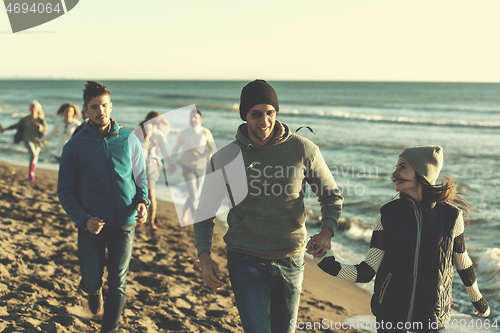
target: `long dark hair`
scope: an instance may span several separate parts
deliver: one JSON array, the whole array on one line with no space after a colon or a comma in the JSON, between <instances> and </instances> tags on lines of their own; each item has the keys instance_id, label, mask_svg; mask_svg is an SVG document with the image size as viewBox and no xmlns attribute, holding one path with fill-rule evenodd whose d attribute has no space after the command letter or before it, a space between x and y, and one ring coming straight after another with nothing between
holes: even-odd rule
<instances>
[{"instance_id":1,"label":"long dark hair","mask_svg":"<svg viewBox=\"0 0 500 333\"><path fill-rule=\"evenodd\" d=\"M149 139L147 136L147 134L144 126L142 125L148 121L162 115L158 112L156 111L152 111L147 114L146 119L139 123L139 126L141 129L144 140L145 141L148 148L149 148L150 142L149 144Z\"/></svg>"},{"instance_id":2,"label":"long dark hair","mask_svg":"<svg viewBox=\"0 0 500 333\"><path fill-rule=\"evenodd\" d=\"M449 203L454 204L464 212L467 216L467 226L470 221L470 217L469 213L472 207L470 204L465 201L462 197L464 194L458 190L458 185L449 177L441 177L441 185L432 185L416 172L416 178L422 185L422 189L423 203L425 207L430 207L434 203Z\"/></svg>"},{"instance_id":3,"label":"long dark hair","mask_svg":"<svg viewBox=\"0 0 500 333\"><path fill-rule=\"evenodd\" d=\"M64 114L65 109L69 107L74 109L74 117L77 118L80 116L80 111L78 107L75 104L71 103L66 103L61 105L57 112L57 115L60 116Z\"/></svg>"}]
</instances>

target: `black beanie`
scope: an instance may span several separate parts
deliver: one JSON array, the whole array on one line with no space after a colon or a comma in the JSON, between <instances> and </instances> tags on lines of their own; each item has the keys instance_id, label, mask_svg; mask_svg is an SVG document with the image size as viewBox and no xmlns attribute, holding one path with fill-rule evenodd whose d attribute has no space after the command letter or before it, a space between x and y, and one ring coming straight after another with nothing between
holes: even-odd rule
<instances>
[{"instance_id":1,"label":"black beanie","mask_svg":"<svg viewBox=\"0 0 500 333\"><path fill-rule=\"evenodd\" d=\"M260 104L268 104L273 106L278 113L279 107L278 98L276 93L273 87L264 80L256 80L247 84L242 90L240 100L240 116L242 120L246 121L246 116L253 106Z\"/></svg>"}]
</instances>

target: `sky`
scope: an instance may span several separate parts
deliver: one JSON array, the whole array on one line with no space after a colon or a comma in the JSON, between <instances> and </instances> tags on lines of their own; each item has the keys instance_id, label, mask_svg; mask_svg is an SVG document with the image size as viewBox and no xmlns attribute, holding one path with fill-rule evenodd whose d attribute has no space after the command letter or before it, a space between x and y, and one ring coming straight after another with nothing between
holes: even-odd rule
<instances>
[{"instance_id":1,"label":"sky","mask_svg":"<svg viewBox=\"0 0 500 333\"><path fill-rule=\"evenodd\" d=\"M500 0L455 1L363 0L317 0L313 1L277 0L228 1L176 0L126 1L120 0L81 0L73 10L52 21L22 32L12 33L6 11L0 11L0 78L135 79L174 80L248 80L256 78L272 80L382 81L500 82L500 48L498 44L500 28Z\"/></svg>"}]
</instances>

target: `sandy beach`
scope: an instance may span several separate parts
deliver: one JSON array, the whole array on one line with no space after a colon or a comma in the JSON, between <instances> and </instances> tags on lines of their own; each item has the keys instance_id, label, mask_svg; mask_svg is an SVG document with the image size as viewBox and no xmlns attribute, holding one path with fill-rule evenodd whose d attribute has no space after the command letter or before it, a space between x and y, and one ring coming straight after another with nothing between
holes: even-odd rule
<instances>
[{"instance_id":1,"label":"sandy beach","mask_svg":"<svg viewBox=\"0 0 500 333\"><path fill-rule=\"evenodd\" d=\"M57 171L38 170L36 182L32 184L27 179L27 168L0 163L0 332L96 332L100 326L101 317L91 315L86 306L86 297L79 287L80 278L77 251L77 230L73 222L67 217L56 197ZM127 300L119 328L119 332L243 332L235 304L226 268L224 243L222 239L224 227L218 223L214 239L213 256L220 266L225 286L217 290L210 289L204 285L199 268L193 240L192 226L181 228L172 204L160 201L158 213L159 230L153 231L149 225L138 225L128 279ZM298 321L306 324L326 320L333 323L341 323L345 318L370 313L368 294L351 283L329 276L321 271L312 261L307 261ZM316 328L311 330L305 329L296 332L358 332L354 330Z\"/></svg>"}]
</instances>

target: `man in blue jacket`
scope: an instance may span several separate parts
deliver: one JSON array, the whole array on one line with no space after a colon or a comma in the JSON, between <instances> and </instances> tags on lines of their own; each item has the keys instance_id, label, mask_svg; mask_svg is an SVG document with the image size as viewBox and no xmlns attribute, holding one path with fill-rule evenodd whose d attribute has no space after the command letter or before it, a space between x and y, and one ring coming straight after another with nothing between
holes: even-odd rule
<instances>
[{"instance_id":1,"label":"man in blue jacket","mask_svg":"<svg viewBox=\"0 0 500 333\"><path fill-rule=\"evenodd\" d=\"M101 333L115 333L124 307L126 288L126 278L132 253L135 230L135 223L145 223L147 216L148 201L145 163L139 139L110 118L112 107L109 90L99 82L87 81L83 95L85 112L89 115L89 120L84 126L64 147L61 157L58 184L58 196L61 204L69 216L78 227L78 253L82 278L80 286L88 295L89 310L94 314L100 314L103 308L102 280L106 247L108 251L107 269L108 273L108 290L104 310Z\"/></svg>"}]
</instances>

